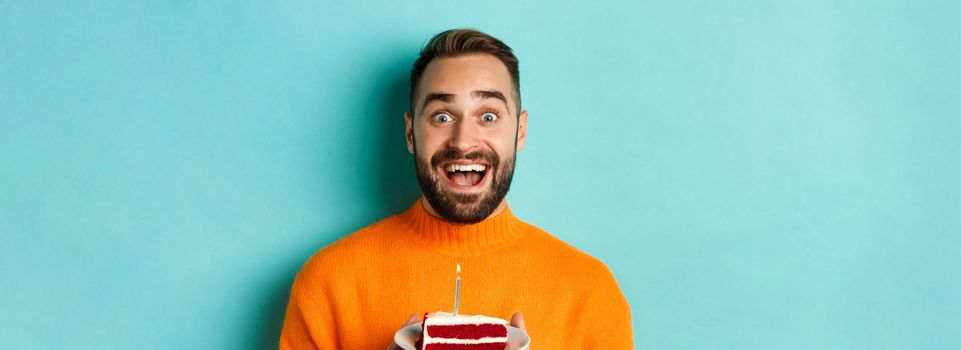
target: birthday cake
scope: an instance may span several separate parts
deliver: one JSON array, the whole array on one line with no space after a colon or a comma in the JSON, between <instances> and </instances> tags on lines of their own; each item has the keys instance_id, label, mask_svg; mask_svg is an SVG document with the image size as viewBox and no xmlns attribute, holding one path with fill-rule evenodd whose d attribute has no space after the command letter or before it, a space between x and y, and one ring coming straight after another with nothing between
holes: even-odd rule
<instances>
[{"instance_id":1,"label":"birthday cake","mask_svg":"<svg viewBox=\"0 0 961 350\"><path fill-rule=\"evenodd\" d=\"M505 350L507 341L507 321L492 317L480 315L455 315L443 312L438 312L430 314L426 314L422 323L421 337L416 344L417 350L458 350L462 349L481 350Z\"/></svg>"}]
</instances>

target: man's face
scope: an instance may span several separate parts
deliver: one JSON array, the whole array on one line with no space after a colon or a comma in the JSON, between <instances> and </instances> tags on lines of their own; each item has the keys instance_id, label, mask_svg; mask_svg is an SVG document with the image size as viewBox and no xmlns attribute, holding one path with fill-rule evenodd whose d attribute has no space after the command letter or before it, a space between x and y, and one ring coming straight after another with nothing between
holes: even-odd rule
<instances>
[{"instance_id":1,"label":"man's face","mask_svg":"<svg viewBox=\"0 0 961 350\"><path fill-rule=\"evenodd\" d=\"M511 182L516 152L523 148L526 137L526 111L519 113L511 78L504 64L492 55L479 54L465 56L435 59L428 64L420 80L413 103L414 117L406 113L408 151L414 155L418 179L430 207L446 220L461 223L475 223L481 221L500 209Z\"/></svg>"}]
</instances>

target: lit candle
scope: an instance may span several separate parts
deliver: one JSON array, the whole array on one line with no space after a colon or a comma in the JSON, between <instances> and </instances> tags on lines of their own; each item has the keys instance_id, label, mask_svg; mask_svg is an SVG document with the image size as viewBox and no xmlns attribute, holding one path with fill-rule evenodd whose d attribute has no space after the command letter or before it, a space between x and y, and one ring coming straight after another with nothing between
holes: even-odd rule
<instances>
[{"instance_id":1,"label":"lit candle","mask_svg":"<svg viewBox=\"0 0 961 350\"><path fill-rule=\"evenodd\" d=\"M459 306L460 284L460 276L461 268L459 264L458 263L456 267L457 275L455 283L455 292L454 309L453 313L455 316L458 315Z\"/></svg>"}]
</instances>

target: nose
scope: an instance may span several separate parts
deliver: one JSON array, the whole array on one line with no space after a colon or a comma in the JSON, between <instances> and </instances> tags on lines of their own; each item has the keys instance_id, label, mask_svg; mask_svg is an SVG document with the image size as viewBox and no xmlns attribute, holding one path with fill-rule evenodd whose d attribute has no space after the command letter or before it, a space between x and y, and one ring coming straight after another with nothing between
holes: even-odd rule
<instances>
[{"instance_id":1,"label":"nose","mask_svg":"<svg viewBox=\"0 0 961 350\"><path fill-rule=\"evenodd\" d=\"M479 141L480 131L475 124L467 120L462 119L456 123L452 131L451 137L449 141L449 147L456 149L464 153L469 153L480 146L480 139Z\"/></svg>"}]
</instances>

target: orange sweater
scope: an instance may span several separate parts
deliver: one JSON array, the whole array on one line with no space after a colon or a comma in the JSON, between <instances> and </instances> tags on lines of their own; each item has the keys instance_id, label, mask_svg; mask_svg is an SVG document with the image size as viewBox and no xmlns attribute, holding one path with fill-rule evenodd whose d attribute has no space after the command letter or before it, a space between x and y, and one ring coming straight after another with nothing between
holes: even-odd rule
<instances>
[{"instance_id":1,"label":"orange sweater","mask_svg":"<svg viewBox=\"0 0 961 350\"><path fill-rule=\"evenodd\" d=\"M293 284L280 341L280 349L363 349L384 350L392 341L393 335L410 315L438 311L453 311L455 266L462 265L460 313L483 314L508 320L516 310L524 315L532 349L633 349L632 327L629 306L609 269L601 262L538 228L520 221L506 207L500 214L473 225L452 224L431 216L423 207L421 199L405 212L360 230L320 250L309 259L297 275Z\"/></svg>"}]
</instances>

